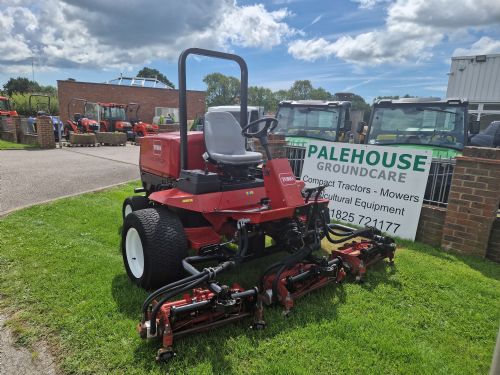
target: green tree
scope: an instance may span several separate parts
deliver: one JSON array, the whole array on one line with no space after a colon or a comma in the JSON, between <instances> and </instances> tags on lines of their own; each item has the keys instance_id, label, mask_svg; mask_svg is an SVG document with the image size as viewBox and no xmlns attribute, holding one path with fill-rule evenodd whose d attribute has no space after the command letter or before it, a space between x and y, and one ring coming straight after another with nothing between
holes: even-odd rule
<instances>
[{"instance_id":1,"label":"green tree","mask_svg":"<svg viewBox=\"0 0 500 375\"><path fill-rule=\"evenodd\" d=\"M311 99L311 93L312 93L314 89L310 81L308 80L298 80L294 82L292 86L289 90L289 95L290 99L295 100L302 100Z\"/></svg>"},{"instance_id":2,"label":"green tree","mask_svg":"<svg viewBox=\"0 0 500 375\"><path fill-rule=\"evenodd\" d=\"M163 74L158 70L153 68L144 67L137 73L137 77L150 78L154 78L167 85L175 89L175 85Z\"/></svg>"},{"instance_id":3,"label":"green tree","mask_svg":"<svg viewBox=\"0 0 500 375\"><path fill-rule=\"evenodd\" d=\"M27 78L21 77L15 78L10 78L3 86L4 91L10 96L14 93L30 93L40 91L40 85L36 82L32 81Z\"/></svg>"},{"instance_id":4,"label":"green tree","mask_svg":"<svg viewBox=\"0 0 500 375\"><path fill-rule=\"evenodd\" d=\"M235 104L237 97L239 94L240 82L236 77L226 76L220 73L212 73L204 76L203 82L207 85L206 94L206 98L207 106L211 106L230 105Z\"/></svg>"},{"instance_id":5,"label":"green tree","mask_svg":"<svg viewBox=\"0 0 500 375\"><path fill-rule=\"evenodd\" d=\"M248 88L248 105L259 106L263 106L266 111L270 111L272 112L276 111L278 103L272 90L262 87L252 86Z\"/></svg>"},{"instance_id":6,"label":"green tree","mask_svg":"<svg viewBox=\"0 0 500 375\"><path fill-rule=\"evenodd\" d=\"M309 99L316 100L333 100L334 96L329 92L323 88L321 87L317 87L319 88L315 88L310 92Z\"/></svg>"}]
</instances>

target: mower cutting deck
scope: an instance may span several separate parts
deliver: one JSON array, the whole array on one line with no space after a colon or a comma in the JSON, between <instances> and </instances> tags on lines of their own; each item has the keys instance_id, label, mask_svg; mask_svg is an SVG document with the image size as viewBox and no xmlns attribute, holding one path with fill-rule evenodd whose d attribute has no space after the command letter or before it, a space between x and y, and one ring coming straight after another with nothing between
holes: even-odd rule
<instances>
[{"instance_id":1,"label":"mower cutting deck","mask_svg":"<svg viewBox=\"0 0 500 375\"><path fill-rule=\"evenodd\" d=\"M246 318L251 318L255 329L264 328L263 305L280 304L287 315L294 306L296 299L318 288L342 282L348 273L363 277L367 265L384 258L393 259L395 248L394 241L373 228L356 229L329 223L328 200L321 198L324 186L306 189L303 181L295 179L287 159L273 159L268 149L267 136L277 125L277 119L268 117L247 124L247 67L243 59L235 55L200 49L187 49L179 58L180 133L159 134L144 138L141 144L140 165L143 188L136 190L147 195L126 198L123 207L122 252L126 270L131 280L147 290L154 290L143 303L141 320L138 329L142 338L161 338L163 344L156 359L163 361L172 358L174 340L185 335L210 329ZM240 125L229 112L211 112L206 114L204 132L187 132L186 86L185 63L190 53L236 61L241 68L240 109ZM243 267L246 262L278 252L288 254L266 269L254 287L246 289L236 283L230 286L218 282L218 275L235 267ZM261 154L246 150L245 138L258 138L267 155L265 163ZM327 256L316 255L324 236L332 243L344 245ZM198 255L188 256L188 248L194 249ZM266 245L266 238L272 238L272 245ZM181 299L171 300L181 294Z\"/></svg>"}]
</instances>

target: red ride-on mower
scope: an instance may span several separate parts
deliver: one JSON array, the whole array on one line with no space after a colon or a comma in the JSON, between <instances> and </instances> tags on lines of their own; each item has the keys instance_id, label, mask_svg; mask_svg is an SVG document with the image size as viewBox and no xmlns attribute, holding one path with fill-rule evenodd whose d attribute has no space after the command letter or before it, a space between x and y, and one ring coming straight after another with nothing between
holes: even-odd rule
<instances>
[{"instance_id":1,"label":"red ride-on mower","mask_svg":"<svg viewBox=\"0 0 500 375\"><path fill-rule=\"evenodd\" d=\"M129 103L125 109L127 119L133 127L133 131L136 137L144 137L142 136L157 134L159 129L158 125L145 123L140 120L138 113L141 106L137 103Z\"/></svg>"},{"instance_id":2,"label":"red ride-on mower","mask_svg":"<svg viewBox=\"0 0 500 375\"><path fill-rule=\"evenodd\" d=\"M166 361L174 356L173 342L180 337L251 317L255 328L264 328L263 305L281 304L286 314L290 311L299 297L321 287L342 282L346 271L355 271L353 260L345 267L343 253L355 245L328 256L319 256L320 242L325 237L334 244L342 244L360 237L369 244L357 253L367 265L372 259L393 258L395 247L392 239L383 236L374 228L355 229L329 223L328 200L321 198L322 186L306 189L303 181L296 180L287 159L273 159L268 149L267 134L277 126L277 119L268 117L247 123L247 67L243 58L230 54L193 48L183 52L179 59L179 95L180 133L164 133L147 137L141 141L140 164L143 188L135 190L147 195L128 198L123 205L122 253L127 274L136 284L152 292L142 304L142 319L138 327L141 338L161 338L163 345L158 352L157 360ZM186 83L185 65L187 57L192 54L231 60L239 64L241 71L240 103L240 124L228 112L212 112L206 114L204 132L187 132ZM235 267L243 267L248 261L279 252L286 253L281 260L268 266L254 287L246 289L237 284L225 285L218 281L219 274ZM260 153L246 150L245 138L257 138L266 152L267 162ZM196 255L188 256L188 248L194 249ZM271 238L273 244L266 246L266 237ZM182 299L172 300L177 295L183 295ZM200 269L195 266L201 263L205 266Z\"/></svg>"},{"instance_id":3,"label":"red ride-on mower","mask_svg":"<svg viewBox=\"0 0 500 375\"><path fill-rule=\"evenodd\" d=\"M92 109L94 105L93 103L89 103L86 99L72 98L68 104L68 117L69 119L66 123L64 127L64 136L68 141L72 132L77 133L93 133L99 131L98 114L94 111ZM74 113L73 118L71 109L77 104L75 103L83 103L83 113Z\"/></svg>"}]
</instances>

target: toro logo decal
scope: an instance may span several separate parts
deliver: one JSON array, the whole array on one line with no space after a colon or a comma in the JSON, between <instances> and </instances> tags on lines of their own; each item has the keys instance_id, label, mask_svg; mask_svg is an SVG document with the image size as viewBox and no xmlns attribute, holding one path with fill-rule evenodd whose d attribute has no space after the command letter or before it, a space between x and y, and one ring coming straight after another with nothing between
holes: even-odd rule
<instances>
[{"instance_id":1,"label":"toro logo decal","mask_svg":"<svg viewBox=\"0 0 500 375\"><path fill-rule=\"evenodd\" d=\"M162 152L162 146L161 142L162 141L156 140L154 141L153 142L153 154L159 156L161 156Z\"/></svg>"},{"instance_id":2,"label":"toro logo decal","mask_svg":"<svg viewBox=\"0 0 500 375\"><path fill-rule=\"evenodd\" d=\"M282 185L292 185L296 183L296 179L294 175L289 173L282 173L278 175L281 181Z\"/></svg>"}]
</instances>

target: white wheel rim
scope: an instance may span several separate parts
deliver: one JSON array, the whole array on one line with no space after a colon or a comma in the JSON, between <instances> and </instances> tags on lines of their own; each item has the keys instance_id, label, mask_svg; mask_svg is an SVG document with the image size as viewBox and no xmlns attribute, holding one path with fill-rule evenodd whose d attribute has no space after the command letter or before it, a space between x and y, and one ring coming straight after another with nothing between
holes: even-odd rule
<instances>
[{"instance_id":1,"label":"white wheel rim","mask_svg":"<svg viewBox=\"0 0 500 375\"><path fill-rule=\"evenodd\" d=\"M131 213L133 212L132 208L130 204L128 204L125 206L124 213L125 217L126 217Z\"/></svg>"},{"instance_id":2,"label":"white wheel rim","mask_svg":"<svg viewBox=\"0 0 500 375\"><path fill-rule=\"evenodd\" d=\"M132 227L128 229L125 242L127 262L130 270L134 277L139 278L143 275L144 269L144 254L141 239L138 232L135 228Z\"/></svg>"}]
</instances>

